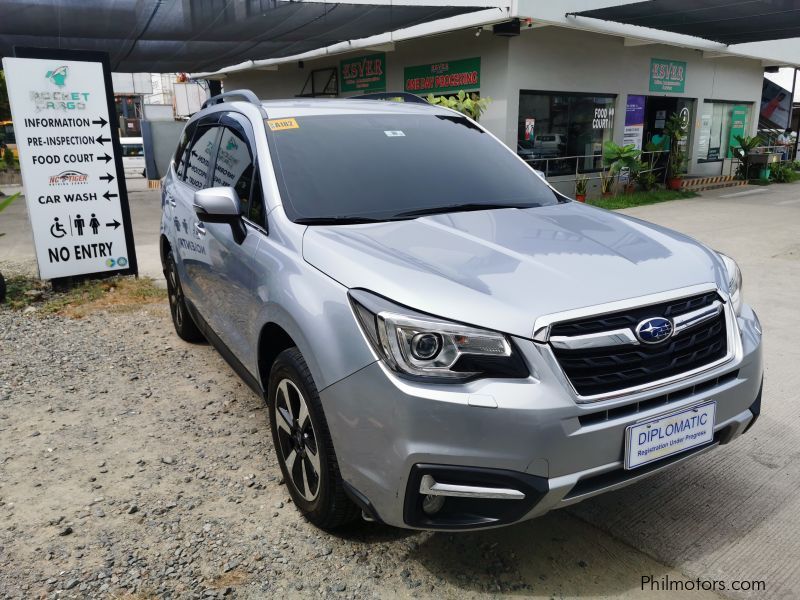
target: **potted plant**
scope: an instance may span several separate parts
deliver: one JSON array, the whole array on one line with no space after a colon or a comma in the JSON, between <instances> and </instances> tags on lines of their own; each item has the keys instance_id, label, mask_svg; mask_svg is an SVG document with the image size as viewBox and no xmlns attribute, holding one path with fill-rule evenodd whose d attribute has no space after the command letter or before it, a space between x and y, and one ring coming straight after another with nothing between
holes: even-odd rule
<instances>
[{"instance_id":1,"label":"potted plant","mask_svg":"<svg viewBox=\"0 0 800 600\"><path fill-rule=\"evenodd\" d=\"M613 183L614 179L614 175L609 171L600 171L601 193L604 198L605 197L611 196L611 190Z\"/></svg>"},{"instance_id":2,"label":"potted plant","mask_svg":"<svg viewBox=\"0 0 800 600\"><path fill-rule=\"evenodd\" d=\"M748 180L750 177L751 163L751 155L756 148L761 144L761 140L759 136L750 137L737 135L734 139L740 146L730 146L731 153L739 162L736 175L737 179Z\"/></svg>"},{"instance_id":3,"label":"potted plant","mask_svg":"<svg viewBox=\"0 0 800 600\"><path fill-rule=\"evenodd\" d=\"M632 181L635 176L641 169L641 163L639 159L641 151L632 144L621 146L610 140L604 143L603 152L603 156L604 164L609 166L609 172L612 177L619 177L623 172L627 173L626 191L632 191Z\"/></svg>"},{"instance_id":4,"label":"potted plant","mask_svg":"<svg viewBox=\"0 0 800 600\"><path fill-rule=\"evenodd\" d=\"M681 143L686 138L685 124L679 113L675 112L670 117L665 124L664 131L669 140L669 150L667 184L669 189L678 190L682 187L682 176L686 166L687 159Z\"/></svg>"},{"instance_id":5,"label":"potted plant","mask_svg":"<svg viewBox=\"0 0 800 600\"><path fill-rule=\"evenodd\" d=\"M586 202L586 196L588 184L588 178L584 175L579 174L576 178L575 185L575 197L577 201L582 202Z\"/></svg>"},{"instance_id":6,"label":"potted plant","mask_svg":"<svg viewBox=\"0 0 800 600\"><path fill-rule=\"evenodd\" d=\"M635 192L636 184L639 180L640 175L644 167L644 165L638 157L631 161L627 168L628 173L628 177L625 189L626 194Z\"/></svg>"}]
</instances>

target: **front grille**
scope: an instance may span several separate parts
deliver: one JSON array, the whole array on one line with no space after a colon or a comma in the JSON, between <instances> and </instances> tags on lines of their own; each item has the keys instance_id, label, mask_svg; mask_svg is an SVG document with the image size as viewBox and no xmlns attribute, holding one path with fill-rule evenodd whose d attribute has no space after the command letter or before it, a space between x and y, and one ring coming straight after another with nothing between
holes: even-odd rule
<instances>
[{"instance_id":1,"label":"front grille","mask_svg":"<svg viewBox=\"0 0 800 600\"><path fill-rule=\"evenodd\" d=\"M650 345L620 345L596 348L578 349L553 348L554 355L577 392L582 396L591 396L608 393L653 382L699 368L723 358L727 353L727 336L724 310L715 317L677 334L663 343ZM647 318L660 316L671 318L710 305L719 298L715 291L695 296L603 315L559 323L552 326L550 336L575 336L627 328L634 330L637 324Z\"/></svg>"},{"instance_id":2,"label":"front grille","mask_svg":"<svg viewBox=\"0 0 800 600\"><path fill-rule=\"evenodd\" d=\"M667 408L672 404L701 393L716 388L736 379L738 375L737 369L694 385L652 398L638 402L629 403L615 408L579 415L580 426L589 426L620 418L625 418L657 408Z\"/></svg>"}]
</instances>

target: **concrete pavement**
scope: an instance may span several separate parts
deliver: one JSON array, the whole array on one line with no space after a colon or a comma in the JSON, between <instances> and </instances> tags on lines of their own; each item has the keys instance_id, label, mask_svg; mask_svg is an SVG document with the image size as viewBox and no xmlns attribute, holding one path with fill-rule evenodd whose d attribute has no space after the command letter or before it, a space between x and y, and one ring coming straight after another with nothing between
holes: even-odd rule
<instances>
[{"instance_id":1,"label":"concrete pavement","mask_svg":"<svg viewBox=\"0 0 800 600\"><path fill-rule=\"evenodd\" d=\"M564 596L644 596L640 586L641 576L718 580L727 585L720 595L737 598L796 598L800 579L800 425L797 418L797 390L800 383L800 347L796 336L800 290L800 184L711 191L698 198L629 209L628 214L680 230L739 260L744 275L744 299L756 309L764 326L766 373L761 420L747 436L672 471L547 517L511 528L475 534L475 540L508 545L529 567L530 580L556 577ZM143 181L129 180L136 246L142 274L161 278L158 256L159 194L144 189ZM20 201L0 217L0 230L8 234L0 239L0 261L33 263L33 251L24 202ZM435 536L419 550L429 554L433 570L437 561L445 560L438 546L444 537ZM766 585L766 592L743 592L730 589L735 580L760 580ZM698 598L704 595L693 591L684 597Z\"/></svg>"}]
</instances>

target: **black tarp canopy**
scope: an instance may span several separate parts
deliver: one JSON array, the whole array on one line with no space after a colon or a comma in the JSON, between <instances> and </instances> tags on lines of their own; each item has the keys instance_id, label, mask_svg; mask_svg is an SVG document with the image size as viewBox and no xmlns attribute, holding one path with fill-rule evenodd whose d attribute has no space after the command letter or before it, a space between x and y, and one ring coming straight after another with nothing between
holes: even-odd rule
<instances>
[{"instance_id":1,"label":"black tarp canopy","mask_svg":"<svg viewBox=\"0 0 800 600\"><path fill-rule=\"evenodd\" d=\"M248 60L277 58L299 54L348 40L357 39L482 9L474 5L448 6L441 2L392 4L385 1L372 4L268 0L0 0L0 56L13 56L13 46L105 51L109 53L112 70L120 72L188 72L211 71Z\"/></svg>"},{"instance_id":2,"label":"black tarp canopy","mask_svg":"<svg viewBox=\"0 0 800 600\"><path fill-rule=\"evenodd\" d=\"M800 37L800 0L648 0L634 3L570 13L574 16L586 17L650 28L698 37L728 45Z\"/></svg>"}]
</instances>

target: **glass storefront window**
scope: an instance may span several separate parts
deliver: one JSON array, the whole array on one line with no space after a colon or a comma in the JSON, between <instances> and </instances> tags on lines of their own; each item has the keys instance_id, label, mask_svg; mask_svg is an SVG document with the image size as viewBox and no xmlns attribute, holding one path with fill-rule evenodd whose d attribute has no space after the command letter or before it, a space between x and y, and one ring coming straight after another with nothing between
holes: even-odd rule
<instances>
[{"instance_id":1,"label":"glass storefront window","mask_svg":"<svg viewBox=\"0 0 800 600\"><path fill-rule=\"evenodd\" d=\"M750 123L752 104L748 103L705 101L701 107L699 136L698 141L698 162L705 162L718 161L731 156L730 145L736 145L735 137L746 135Z\"/></svg>"},{"instance_id":2,"label":"glass storefront window","mask_svg":"<svg viewBox=\"0 0 800 600\"><path fill-rule=\"evenodd\" d=\"M522 90L520 94L517 151L521 157L549 175L580 172L594 171L602 169L602 151L604 142L612 139L614 120L615 95L538 92Z\"/></svg>"}]
</instances>

